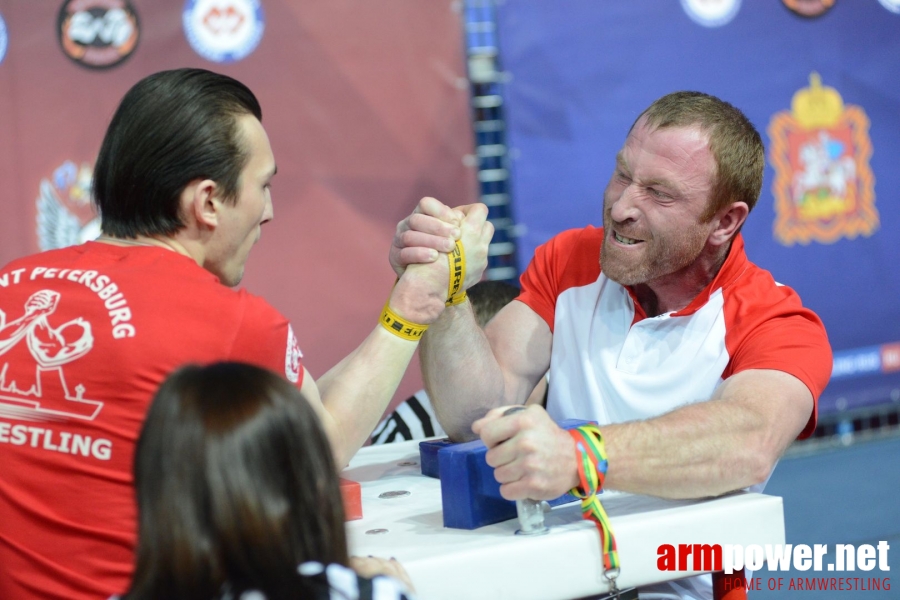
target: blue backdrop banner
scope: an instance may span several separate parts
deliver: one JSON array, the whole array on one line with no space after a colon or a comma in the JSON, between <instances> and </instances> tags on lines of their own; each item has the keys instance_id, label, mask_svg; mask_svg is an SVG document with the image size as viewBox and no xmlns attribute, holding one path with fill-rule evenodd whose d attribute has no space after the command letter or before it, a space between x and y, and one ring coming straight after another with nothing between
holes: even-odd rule
<instances>
[{"instance_id":1,"label":"blue backdrop banner","mask_svg":"<svg viewBox=\"0 0 900 600\"><path fill-rule=\"evenodd\" d=\"M614 158L636 116L656 98L672 91L690 89L711 93L743 109L762 135L768 156L762 195L743 230L749 257L794 290L823 318L836 353L834 377L819 406L824 411L900 399L900 253L897 248L900 229L900 168L900 18L894 2L872 0L821 2L821 8L805 15L792 1L688 0L645 0L638 2L508 0L498 6L499 36L503 68L511 74L505 89L509 138L514 157L512 188L516 219L523 225L519 245L520 269L526 265L537 246L564 229L601 223L602 194L614 166Z\"/></svg>"}]
</instances>

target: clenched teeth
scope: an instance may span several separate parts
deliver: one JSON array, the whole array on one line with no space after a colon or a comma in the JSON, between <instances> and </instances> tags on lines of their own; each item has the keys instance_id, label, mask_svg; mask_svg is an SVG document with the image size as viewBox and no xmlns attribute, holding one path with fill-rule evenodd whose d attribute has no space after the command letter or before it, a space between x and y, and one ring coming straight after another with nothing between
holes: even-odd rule
<instances>
[{"instance_id":1,"label":"clenched teeth","mask_svg":"<svg viewBox=\"0 0 900 600\"><path fill-rule=\"evenodd\" d=\"M617 241L623 244L632 245L637 243L641 240L637 240L620 236L619 234L614 232L614 236Z\"/></svg>"}]
</instances>

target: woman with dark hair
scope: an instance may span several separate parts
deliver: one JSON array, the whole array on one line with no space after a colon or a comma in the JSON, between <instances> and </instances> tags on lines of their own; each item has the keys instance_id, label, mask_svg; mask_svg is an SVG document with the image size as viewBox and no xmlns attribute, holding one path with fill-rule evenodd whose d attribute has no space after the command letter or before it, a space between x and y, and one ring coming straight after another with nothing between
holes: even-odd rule
<instances>
[{"instance_id":1,"label":"woman with dark hair","mask_svg":"<svg viewBox=\"0 0 900 600\"><path fill-rule=\"evenodd\" d=\"M134 578L123 600L220 598L289 599L405 599L400 582L380 575L369 579L350 571L337 473L327 438L311 406L290 383L269 371L241 363L218 363L206 367L186 366L169 377L156 393L138 442L134 466L139 515L139 537ZM353 565L365 574L383 573L407 579L398 562L369 558Z\"/></svg>"}]
</instances>

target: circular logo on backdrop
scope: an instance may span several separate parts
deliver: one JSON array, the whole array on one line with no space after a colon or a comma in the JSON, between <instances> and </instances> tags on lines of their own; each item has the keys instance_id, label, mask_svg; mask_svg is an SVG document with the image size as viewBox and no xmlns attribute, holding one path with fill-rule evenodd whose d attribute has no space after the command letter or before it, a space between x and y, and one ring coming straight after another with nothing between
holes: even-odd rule
<instances>
[{"instance_id":1,"label":"circular logo on backdrop","mask_svg":"<svg viewBox=\"0 0 900 600\"><path fill-rule=\"evenodd\" d=\"M885 8L890 11L896 14L900 14L900 0L879 0L880 4Z\"/></svg>"},{"instance_id":2,"label":"circular logo on backdrop","mask_svg":"<svg viewBox=\"0 0 900 600\"><path fill-rule=\"evenodd\" d=\"M264 15L260 0L187 0L183 13L183 25L187 39L194 51L208 60L215 62L234 62L244 58L255 50L262 37L264 29Z\"/></svg>"},{"instance_id":3,"label":"circular logo on backdrop","mask_svg":"<svg viewBox=\"0 0 900 600\"><path fill-rule=\"evenodd\" d=\"M8 37L7 28L4 20L1 14L0 17L0 63L2 63L5 57L8 46Z\"/></svg>"},{"instance_id":4,"label":"circular logo on backdrop","mask_svg":"<svg viewBox=\"0 0 900 600\"><path fill-rule=\"evenodd\" d=\"M740 8L741 0L681 0L681 5L690 18L697 23L706 27L717 27L722 26L730 22L736 15Z\"/></svg>"},{"instance_id":5,"label":"circular logo on backdrop","mask_svg":"<svg viewBox=\"0 0 900 600\"><path fill-rule=\"evenodd\" d=\"M127 0L66 0L59 11L57 33L64 53L75 62L87 68L100 69L111 68L125 61L136 49L140 33L137 13Z\"/></svg>"},{"instance_id":6,"label":"circular logo on backdrop","mask_svg":"<svg viewBox=\"0 0 900 600\"><path fill-rule=\"evenodd\" d=\"M821 16L830 10L834 5L836 0L782 0L782 3L792 12L800 16L812 19Z\"/></svg>"}]
</instances>

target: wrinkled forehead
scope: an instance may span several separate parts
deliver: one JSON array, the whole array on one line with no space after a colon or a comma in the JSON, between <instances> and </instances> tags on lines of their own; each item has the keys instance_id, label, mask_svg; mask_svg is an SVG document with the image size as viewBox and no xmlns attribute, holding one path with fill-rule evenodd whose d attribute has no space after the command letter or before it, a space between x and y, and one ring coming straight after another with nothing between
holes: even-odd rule
<instances>
[{"instance_id":1,"label":"wrinkled forehead","mask_svg":"<svg viewBox=\"0 0 900 600\"><path fill-rule=\"evenodd\" d=\"M707 193L713 183L717 169L709 144L709 135L696 126L682 127L678 126L662 127L654 127L639 119L629 134L616 158L618 166L645 183L663 182L669 187L683 191L694 190L699 193Z\"/></svg>"},{"instance_id":2,"label":"wrinkled forehead","mask_svg":"<svg viewBox=\"0 0 900 600\"><path fill-rule=\"evenodd\" d=\"M656 126L649 123L643 116L635 124L627 136L619 155L625 156L644 153L649 153L676 161L680 159L707 164L714 164L710 142L710 134L698 125L678 125Z\"/></svg>"},{"instance_id":3,"label":"wrinkled forehead","mask_svg":"<svg viewBox=\"0 0 900 600\"><path fill-rule=\"evenodd\" d=\"M707 150L710 146L711 134L710 129L702 124L695 121L671 122L673 121L662 122L659 120L652 120L650 116L645 113L636 120L629 131L628 137L632 136L638 130L653 134L657 133L682 132L692 137L703 140Z\"/></svg>"}]
</instances>

